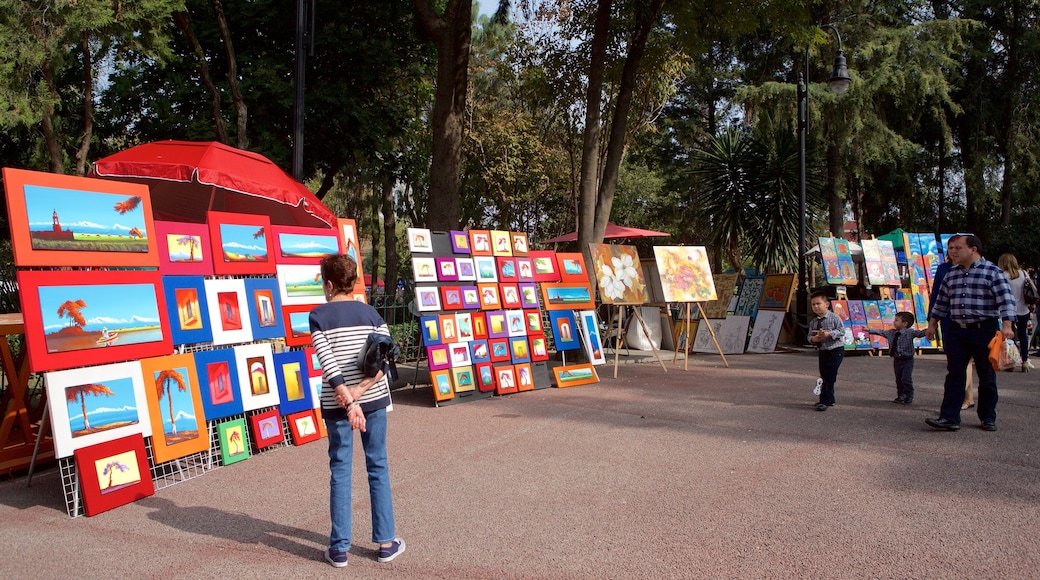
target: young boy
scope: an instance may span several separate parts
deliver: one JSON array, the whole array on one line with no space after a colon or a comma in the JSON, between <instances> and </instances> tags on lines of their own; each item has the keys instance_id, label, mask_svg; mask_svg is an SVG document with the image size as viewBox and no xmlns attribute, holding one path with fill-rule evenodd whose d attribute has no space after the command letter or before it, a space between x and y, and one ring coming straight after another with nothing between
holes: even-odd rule
<instances>
[{"instance_id":1,"label":"young boy","mask_svg":"<svg viewBox=\"0 0 1040 580\"><path fill-rule=\"evenodd\" d=\"M844 354L844 328L840 317L829 310L829 301L825 291L815 291L810 296L810 306L816 317L809 322L809 339L819 350L818 356L819 372L823 382L819 400L815 407L817 411L824 411L835 404L834 389L838 370L843 360Z\"/></svg>"},{"instance_id":2,"label":"young boy","mask_svg":"<svg viewBox=\"0 0 1040 580\"><path fill-rule=\"evenodd\" d=\"M897 396L892 403L909 405L913 402L914 390L912 376L914 364L914 350L913 339L925 336L926 330L916 330L912 328L915 320L913 313L903 311L896 313L893 324L894 329L882 330L869 329L869 333L873 335L884 336L889 343L889 353L893 360L897 391Z\"/></svg>"}]
</instances>

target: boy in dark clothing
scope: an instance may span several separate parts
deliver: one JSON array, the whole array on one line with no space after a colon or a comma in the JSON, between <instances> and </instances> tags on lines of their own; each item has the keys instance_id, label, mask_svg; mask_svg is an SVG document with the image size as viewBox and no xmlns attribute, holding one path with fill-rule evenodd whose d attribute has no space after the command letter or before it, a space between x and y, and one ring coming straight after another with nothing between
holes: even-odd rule
<instances>
[{"instance_id":1,"label":"boy in dark clothing","mask_svg":"<svg viewBox=\"0 0 1040 580\"><path fill-rule=\"evenodd\" d=\"M823 382L821 388L820 398L815 408L819 411L825 411L835 404L834 391L838 369L843 361L844 353L844 327L840 318L836 314L829 310L829 301L825 292L818 291L811 294L810 299L810 305L815 316L809 323L809 339L819 350L819 372Z\"/></svg>"},{"instance_id":2,"label":"boy in dark clothing","mask_svg":"<svg viewBox=\"0 0 1040 580\"><path fill-rule=\"evenodd\" d=\"M869 329L870 334L885 337L889 345L889 353L893 360L897 391L897 396L892 402L899 404L912 404L914 393L912 376L914 364L914 350L913 339L926 336L927 330L913 330L914 315L906 311L896 313L893 325L895 329L881 330Z\"/></svg>"}]
</instances>

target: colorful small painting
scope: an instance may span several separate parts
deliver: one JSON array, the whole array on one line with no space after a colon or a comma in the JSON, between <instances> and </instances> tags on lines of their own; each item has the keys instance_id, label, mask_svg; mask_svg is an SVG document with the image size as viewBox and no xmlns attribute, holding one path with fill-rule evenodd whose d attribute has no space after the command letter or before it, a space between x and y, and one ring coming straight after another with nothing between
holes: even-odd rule
<instances>
[{"instance_id":1,"label":"colorful small painting","mask_svg":"<svg viewBox=\"0 0 1040 580\"><path fill-rule=\"evenodd\" d=\"M156 465L165 462L209 449L209 442L194 358L190 353L143 359L141 365L146 384L145 389L152 429L152 451Z\"/></svg>"},{"instance_id":2,"label":"colorful small painting","mask_svg":"<svg viewBox=\"0 0 1040 580\"><path fill-rule=\"evenodd\" d=\"M605 304L644 304L647 300L647 292L636 246L590 243L589 247L601 298Z\"/></svg>"},{"instance_id":3,"label":"colorful small painting","mask_svg":"<svg viewBox=\"0 0 1040 580\"><path fill-rule=\"evenodd\" d=\"M578 335L576 321L572 310L558 310L549 312L550 326L557 351L576 350L582 347Z\"/></svg>"},{"instance_id":4,"label":"colorful small painting","mask_svg":"<svg viewBox=\"0 0 1040 580\"><path fill-rule=\"evenodd\" d=\"M314 401L308 379L308 365L307 354L300 350L289 350L273 354L273 360L279 395L279 413L285 415L314 408Z\"/></svg>"},{"instance_id":5,"label":"colorful small painting","mask_svg":"<svg viewBox=\"0 0 1040 580\"><path fill-rule=\"evenodd\" d=\"M466 392L475 390L476 386L476 381L474 374L473 367L468 366L452 369L452 377L454 386L456 392Z\"/></svg>"},{"instance_id":6,"label":"colorful small painting","mask_svg":"<svg viewBox=\"0 0 1040 580\"><path fill-rule=\"evenodd\" d=\"M158 241L160 271L165 275L213 275L212 255L209 239L209 231L206 224L154 221Z\"/></svg>"},{"instance_id":7,"label":"colorful small painting","mask_svg":"<svg viewBox=\"0 0 1040 580\"><path fill-rule=\"evenodd\" d=\"M451 380L451 370L435 370L430 373L431 381L435 402L440 402L454 398L454 389Z\"/></svg>"},{"instance_id":8,"label":"colorful small painting","mask_svg":"<svg viewBox=\"0 0 1040 580\"><path fill-rule=\"evenodd\" d=\"M516 383L515 371L512 365L494 366L496 382L496 394L501 395L515 393L519 391Z\"/></svg>"},{"instance_id":9,"label":"colorful small painting","mask_svg":"<svg viewBox=\"0 0 1040 580\"><path fill-rule=\"evenodd\" d=\"M734 310L734 314L738 316L747 316L753 318L755 317L765 284L765 276L745 276L742 282Z\"/></svg>"},{"instance_id":10,"label":"colorful small painting","mask_svg":"<svg viewBox=\"0 0 1040 580\"><path fill-rule=\"evenodd\" d=\"M254 445L259 450L280 442L284 441L284 434L282 428L281 419L277 411L272 409L268 411L254 415L250 417L250 424L252 432Z\"/></svg>"},{"instance_id":11,"label":"colorful small painting","mask_svg":"<svg viewBox=\"0 0 1040 580\"><path fill-rule=\"evenodd\" d=\"M473 258L476 276L476 281L488 283L498 281L498 273L496 262L494 257L486 256L478 256Z\"/></svg>"},{"instance_id":12,"label":"colorful small painting","mask_svg":"<svg viewBox=\"0 0 1040 580\"><path fill-rule=\"evenodd\" d=\"M415 289L415 300L417 307L420 312L436 311L441 309L440 302L440 294L437 287L429 286L417 286Z\"/></svg>"},{"instance_id":13,"label":"colorful small painting","mask_svg":"<svg viewBox=\"0 0 1040 580\"><path fill-rule=\"evenodd\" d=\"M340 249L340 242L335 230L318 228L304 228L285 226L271 226L275 237L276 257L276 263L317 263L325 257L338 254Z\"/></svg>"},{"instance_id":14,"label":"colorful small painting","mask_svg":"<svg viewBox=\"0 0 1040 580\"><path fill-rule=\"evenodd\" d=\"M456 230L450 230L449 234L451 241L453 254L470 254L470 241L467 232Z\"/></svg>"},{"instance_id":15,"label":"colorful small painting","mask_svg":"<svg viewBox=\"0 0 1040 580\"><path fill-rule=\"evenodd\" d=\"M323 283L319 265L278 265L276 269L280 296L283 304L316 304L325 302Z\"/></svg>"},{"instance_id":16,"label":"colorful small painting","mask_svg":"<svg viewBox=\"0 0 1040 580\"><path fill-rule=\"evenodd\" d=\"M293 436L293 443L298 446L321 438L316 423L314 410L297 413L287 416L287 420L290 426L290 430Z\"/></svg>"},{"instance_id":17,"label":"colorful small painting","mask_svg":"<svg viewBox=\"0 0 1040 580\"><path fill-rule=\"evenodd\" d=\"M492 254L496 256L512 256L512 251L511 240L507 231L491 230L490 232L492 248Z\"/></svg>"},{"instance_id":18,"label":"colorful small painting","mask_svg":"<svg viewBox=\"0 0 1040 580\"><path fill-rule=\"evenodd\" d=\"M795 274L771 274L766 276L761 299L759 306L759 310L774 310L787 311L792 297L795 280Z\"/></svg>"},{"instance_id":19,"label":"colorful small painting","mask_svg":"<svg viewBox=\"0 0 1040 580\"><path fill-rule=\"evenodd\" d=\"M512 251L514 256L526 256L529 251L528 237L527 233L521 232L510 232L510 234L512 245Z\"/></svg>"},{"instance_id":20,"label":"colorful small painting","mask_svg":"<svg viewBox=\"0 0 1040 580\"><path fill-rule=\"evenodd\" d=\"M285 336L286 344L290 346L305 346L309 345L311 340L309 318L313 305L290 305L282 307L283 323L286 329Z\"/></svg>"},{"instance_id":21,"label":"colorful small painting","mask_svg":"<svg viewBox=\"0 0 1040 580\"><path fill-rule=\"evenodd\" d=\"M560 277L563 282L575 282L579 283L588 281L588 275L585 262L584 257L581 253L556 253L556 257L558 264Z\"/></svg>"},{"instance_id":22,"label":"colorful small painting","mask_svg":"<svg viewBox=\"0 0 1040 580\"><path fill-rule=\"evenodd\" d=\"M143 438L139 433L80 449L75 452L75 461L84 502L84 513L89 517L154 494L154 488L150 473Z\"/></svg>"},{"instance_id":23,"label":"colorful small painting","mask_svg":"<svg viewBox=\"0 0 1040 580\"><path fill-rule=\"evenodd\" d=\"M238 370L235 361L233 349L215 349L217 350L198 351L194 353L196 371L198 376L205 417L209 421L231 416L243 412L242 400L238 386Z\"/></svg>"},{"instance_id":24,"label":"colorful small painting","mask_svg":"<svg viewBox=\"0 0 1040 580\"><path fill-rule=\"evenodd\" d=\"M533 268L533 277L535 282L556 282L560 281L560 277L558 269L558 264L555 252L550 250L537 250L529 253Z\"/></svg>"},{"instance_id":25,"label":"colorful small painting","mask_svg":"<svg viewBox=\"0 0 1040 580\"><path fill-rule=\"evenodd\" d=\"M715 287L706 251L703 246L655 246L654 251L665 301L670 302L703 302L717 298Z\"/></svg>"},{"instance_id":26,"label":"colorful small painting","mask_svg":"<svg viewBox=\"0 0 1040 580\"><path fill-rule=\"evenodd\" d=\"M116 284L110 285L67 285L41 286L37 289L43 322L47 353L55 353L89 349L101 349L115 346L154 342L164 340L158 305L155 300L155 287L150 284Z\"/></svg>"},{"instance_id":27,"label":"colorful small painting","mask_svg":"<svg viewBox=\"0 0 1040 580\"><path fill-rule=\"evenodd\" d=\"M431 230L423 228L407 228L407 235L409 250L413 253L428 253L433 252Z\"/></svg>"},{"instance_id":28,"label":"colorful small painting","mask_svg":"<svg viewBox=\"0 0 1040 580\"><path fill-rule=\"evenodd\" d=\"M222 465L229 465L250 458L249 442L244 417L229 421L225 421L218 424L218 435L220 446Z\"/></svg>"},{"instance_id":29,"label":"colorful small painting","mask_svg":"<svg viewBox=\"0 0 1040 580\"><path fill-rule=\"evenodd\" d=\"M578 365L558 366L553 369L557 387L562 388L590 384L599 382L598 375L591 364L580 364Z\"/></svg>"},{"instance_id":30,"label":"colorful small painting","mask_svg":"<svg viewBox=\"0 0 1040 580\"><path fill-rule=\"evenodd\" d=\"M268 249L266 243L267 229L263 226L231 224L219 224L222 260L227 263L244 262L248 263L265 262L269 261Z\"/></svg>"},{"instance_id":31,"label":"colorful small painting","mask_svg":"<svg viewBox=\"0 0 1040 580\"><path fill-rule=\"evenodd\" d=\"M490 232L487 230L469 230L470 240L470 247L472 255L477 256L491 256L493 252L491 242Z\"/></svg>"},{"instance_id":32,"label":"colorful small painting","mask_svg":"<svg viewBox=\"0 0 1040 580\"><path fill-rule=\"evenodd\" d=\"M582 342L589 360L594 365L605 364L606 360L603 351L599 330L598 317L595 310L585 310L578 313L577 320L583 329Z\"/></svg>"},{"instance_id":33,"label":"colorful small painting","mask_svg":"<svg viewBox=\"0 0 1040 580\"><path fill-rule=\"evenodd\" d=\"M437 270L434 258L430 257L413 257L412 260L414 281L418 283L423 282L437 282L438 278Z\"/></svg>"},{"instance_id":34,"label":"colorful small painting","mask_svg":"<svg viewBox=\"0 0 1040 580\"><path fill-rule=\"evenodd\" d=\"M244 279L207 279L204 283L206 292L214 344L219 345L253 341L252 326L247 308L247 303Z\"/></svg>"},{"instance_id":35,"label":"colorful small painting","mask_svg":"<svg viewBox=\"0 0 1040 580\"><path fill-rule=\"evenodd\" d=\"M283 337L285 333L281 313L281 302L277 280L272 278L247 278L244 282L250 321L252 325L252 332L254 340Z\"/></svg>"},{"instance_id":36,"label":"colorful small painting","mask_svg":"<svg viewBox=\"0 0 1040 580\"><path fill-rule=\"evenodd\" d=\"M541 285L544 307L548 310L558 310L565 309L572 310L594 308L593 298L588 284L572 283L545 283Z\"/></svg>"}]
</instances>

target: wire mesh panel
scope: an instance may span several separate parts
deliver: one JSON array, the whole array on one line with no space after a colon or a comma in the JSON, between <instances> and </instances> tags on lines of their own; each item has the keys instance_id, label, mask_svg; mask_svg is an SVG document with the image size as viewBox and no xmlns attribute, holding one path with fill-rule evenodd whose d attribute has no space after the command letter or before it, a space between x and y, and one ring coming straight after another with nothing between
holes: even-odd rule
<instances>
[{"instance_id":1,"label":"wire mesh panel","mask_svg":"<svg viewBox=\"0 0 1040 580\"><path fill-rule=\"evenodd\" d=\"M77 471L74 459L72 456L57 459L60 472L67 512L70 517L79 517L84 515L82 494L79 483L78 471Z\"/></svg>"}]
</instances>

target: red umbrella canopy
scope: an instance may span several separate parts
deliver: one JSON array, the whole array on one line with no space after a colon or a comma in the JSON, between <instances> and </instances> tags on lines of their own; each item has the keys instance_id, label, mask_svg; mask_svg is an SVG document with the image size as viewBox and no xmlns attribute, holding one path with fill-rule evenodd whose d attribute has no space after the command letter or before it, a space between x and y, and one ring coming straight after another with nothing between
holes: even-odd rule
<instances>
[{"instance_id":1,"label":"red umbrella canopy","mask_svg":"<svg viewBox=\"0 0 1040 580\"><path fill-rule=\"evenodd\" d=\"M621 226L608 222L605 231L604 239L629 238L659 237L664 236L670 236L669 233L643 229L624 226ZM547 240L541 243L550 243L569 242L577 240L577 232L570 233Z\"/></svg>"},{"instance_id":2,"label":"red umbrella canopy","mask_svg":"<svg viewBox=\"0 0 1040 580\"><path fill-rule=\"evenodd\" d=\"M91 176L149 185L154 217L159 220L205 223L207 210L263 215L269 215L272 224L314 227L335 227L337 216L304 186L264 156L214 142L192 142L168 140L139 145L96 161Z\"/></svg>"}]
</instances>

